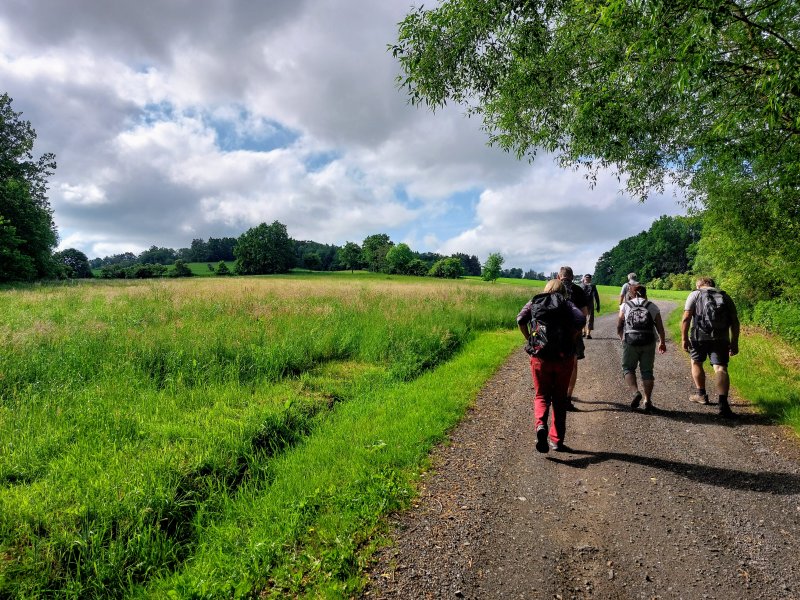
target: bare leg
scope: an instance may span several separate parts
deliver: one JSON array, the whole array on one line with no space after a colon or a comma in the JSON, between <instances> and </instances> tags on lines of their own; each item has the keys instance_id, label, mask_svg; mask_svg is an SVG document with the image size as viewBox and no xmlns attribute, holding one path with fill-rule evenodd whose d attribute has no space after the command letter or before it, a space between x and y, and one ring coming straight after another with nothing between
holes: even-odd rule
<instances>
[{"instance_id":1,"label":"bare leg","mask_svg":"<svg viewBox=\"0 0 800 600\"><path fill-rule=\"evenodd\" d=\"M629 388L632 393L636 393L638 390L638 385L637 381L636 374L632 372L624 374L624 379L626 384Z\"/></svg>"},{"instance_id":2,"label":"bare leg","mask_svg":"<svg viewBox=\"0 0 800 600\"><path fill-rule=\"evenodd\" d=\"M705 389L705 373L703 367L703 363L692 362L691 366L691 370L692 378L694 382L696 389Z\"/></svg>"},{"instance_id":3,"label":"bare leg","mask_svg":"<svg viewBox=\"0 0 800 600\"><path fill-rule=\"evenodd\" d=\"M644 396L645 404L650 403L653 389L654 387L654 380L644 380L642 381L644 392Z\"/></svg>"},{"instance_id":4,"label":"bare leg","mask_svg":"<svg viewBox=\"0 0 800 600\"><path fill-rule=\"evenodd\" d=\"M573 368L569 384L567 391L567 397L571 399L572 397L577 378L578 362L577 357L573 357Z\"/></svg>"},{"instance_id":5,"label":"bare leg","mask_svg":"<svg viewBox=\"0 0 800 600\"><path fill-rule=\"evenodd\" d=\"M717 394L727 395L729 391L730 379L726 366L717 365L713 365L715 373L715 381Z\"/></svg>"}]
</instances>

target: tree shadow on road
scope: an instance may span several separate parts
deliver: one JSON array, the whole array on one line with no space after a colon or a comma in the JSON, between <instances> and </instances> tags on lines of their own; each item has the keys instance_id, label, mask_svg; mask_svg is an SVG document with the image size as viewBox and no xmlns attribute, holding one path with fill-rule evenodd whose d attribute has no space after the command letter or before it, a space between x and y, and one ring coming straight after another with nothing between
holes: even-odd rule
<instances>
[{"instance_id":1,"label":"tree shadow on road","mask_svg":"<svg viewBox=\"0 0 800 600\"><path fill-rule=\"evenodd\" d=\"M576 450L571 450L570 455L581 455L583 458L571 459L564 459L548 456L548 460L574 468L585 469L592 465L608 461L618 461L663 470L696 482L709 484L734 490L761 492L783 495L800 493L800 475L791 473L768 472L764 471L755 473L733 469L694 464L646 456L613 452L595 452Z\"/></svg>"}]
</instances>

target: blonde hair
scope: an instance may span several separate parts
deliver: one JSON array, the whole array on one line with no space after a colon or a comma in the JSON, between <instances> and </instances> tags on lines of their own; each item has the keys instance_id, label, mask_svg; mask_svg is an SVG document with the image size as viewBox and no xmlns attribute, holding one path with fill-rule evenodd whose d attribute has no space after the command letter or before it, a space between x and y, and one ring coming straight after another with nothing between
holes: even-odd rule
<instances>
[{"instance_id":1,"label":"blonde hair","mask_svg":"<svg viewBox=\"0 0 800 600\"><path fill-rule=\"evenodd\" d=\"M551 279L546 285L544 289L544 293L558 293L563 294L565 287L563 283L560 279Z\"/></svg>"},{"instance_id":2,"label":"blonde hair","mask_svg":"<svg viewBox=\"0 0 800 600\"><path fill-rule=\"evenodd\" d=\"M697 287L715 287L715 281L710 277L701 277L697 279L696 284Z\"/></svg>"}]
</instances>

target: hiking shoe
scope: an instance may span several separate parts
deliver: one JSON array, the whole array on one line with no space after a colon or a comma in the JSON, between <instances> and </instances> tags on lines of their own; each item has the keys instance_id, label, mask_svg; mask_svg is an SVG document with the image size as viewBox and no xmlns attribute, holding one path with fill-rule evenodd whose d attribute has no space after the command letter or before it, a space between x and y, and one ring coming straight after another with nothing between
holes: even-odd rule
<instances>
[{"instance_id":1,"label":"hiking shoe","mask_svg":"<svg viewBox=\"0 0 800 600\"><path fill-rule=\"evenodd\" d=\"M634 409L638 408L642 399L642 395L640 391L637 391L634 395L631 401L630 405L632 409Z\"/></svg>"},{"instance_id":2,"label":"hiking shoe","mask_svg":"<svg viewBox=\"0 0 800 600\"><path fill-rule=\"evenodd\" d=\"M537 441L535 447L538 452L542 453L546 453L549 451L550 447L548 443L548 434L546 429L544 426L540 426L536 432Z\"/></svg>"},{"instance_id":3,"label":"hiking shoe","mask_svg":"<svg viewBox=\"0 0 800 600\"><path fill-rule=\"evenodd\" d=\"M654 409L652 402L648 400L647 399L644 403L643 408L643 412L650 414Z\"/></svg>"},{"instance_id":4,"label":"hiking shoe","mask_svg":"<svg viewBox=\"0 0 800 600\"><path fill-rule=\"evenodd\" d=\"M591 334L587 334L586 337L586 339L592 339L592 338Z\"/></svg>"},{"instance_id":5,"label":"hiking shoe","mask_svg":"<svg viewBox=\"0 0 800 600\"><path fill-rule=\"evenodd\" d=\"M562 442L554 442L551 440L549 440L549 446L553 451L558 452L572 452L572 450Z\"/></svg>"},{"instance_id":6,"label":"hiking shoe","mask_svg":"<svg viewBox=\"0 0 800 600\"><path fill-rule=\"evenodd\" d=\"M696 392L689 396L689 401L703 405L710 405L708 394L704 394L702 395Z\"/></svg>"}]
</instances>

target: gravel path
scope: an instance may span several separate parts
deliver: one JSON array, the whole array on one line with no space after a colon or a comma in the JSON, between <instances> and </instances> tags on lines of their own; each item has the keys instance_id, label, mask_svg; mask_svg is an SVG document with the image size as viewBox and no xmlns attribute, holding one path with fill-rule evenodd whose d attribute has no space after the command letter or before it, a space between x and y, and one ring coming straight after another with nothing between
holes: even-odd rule
<instances>
[{"instance_id":1,"label":"gravel path","mask_svg":"<svg viewBox=\"0 0 800 600\"><path fill-rule=\"evenodd\" d=\"M531 381L527 356L520 348L489 382L460 426L452 432L451 443L436 450L432 469L423 480L417 505L395 517L394 545L380 553L365 598L557 598L639 598L800 599L800 446L796 437L763 418L732 393L732 407L740 416L734 423L720 420L715 405L704 407L687 402L691 384L687 354L669 342L667 355L656 356L655 413L632 412L620 372L621 345L615 333L616 314L604 314L597 320L594 340L587 340L587 358L581 361L575 395L580 412L568 414L566 443L574 452L539 454L534 449L531 402ZM664 315L676 305L659 302Z\"/></svg>"}]
</instances>

